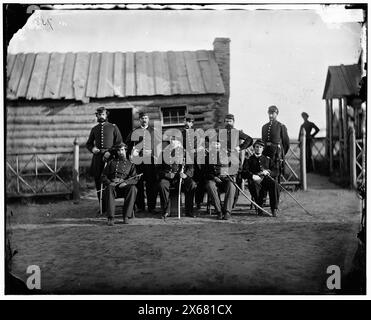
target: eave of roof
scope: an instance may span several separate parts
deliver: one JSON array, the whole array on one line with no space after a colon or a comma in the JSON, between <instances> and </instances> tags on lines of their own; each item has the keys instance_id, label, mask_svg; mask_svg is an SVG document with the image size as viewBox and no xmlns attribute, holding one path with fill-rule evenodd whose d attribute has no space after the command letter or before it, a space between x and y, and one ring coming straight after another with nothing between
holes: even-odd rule
<instances>
[{"instance_id":1,"label":"eave of roof","mask_svg":"<svg viewBox=\"0 0 371 320\"><path fill-rule=\"evenodd\" d=\"M206 50L193 51L143 52L111 52L45 53L20 53L15 55L9 54L7 58L7 98L11 100L22 98L31 100L52 99L72 99L87 102L91 98L150 96L221 94L225 93L220 71L215 59L214 52Z\"/></svg>"}]
</instances>

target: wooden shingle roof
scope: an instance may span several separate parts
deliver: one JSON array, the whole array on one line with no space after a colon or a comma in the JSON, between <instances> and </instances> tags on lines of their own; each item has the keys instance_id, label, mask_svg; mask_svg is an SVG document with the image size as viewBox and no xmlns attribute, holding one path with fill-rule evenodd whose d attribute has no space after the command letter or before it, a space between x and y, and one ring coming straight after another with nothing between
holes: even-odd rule
<instances>
[{"instance_id":1,"label":"wooden shingle roof","mask_svg":"<svg viewBox=\"0 0 371 320\"><path fill-rule=\"evenodd\" d=\"M357 63L352 65L329 66L323 95L323 99L328 99L339 98L354 95L358 95L360 87L361 73L360 67Z\"/></svg>"},{"instance_id":2,"label":"wooden shingle roof","mask_svg":"<svg viewBox=\"0 0 371 320\"><path fill-rule=\"evenodd\" d=\"M11 100L22 98L31 100L50 99L72 99L87 102L91 98L147 96L161 95L165 96L176 95L223 94L225 91L219 69L213 51L199 50L200 51L164 52L110 52L46 53L9 54L7 58L7 98Z\"/></svg>"}]
</instances>

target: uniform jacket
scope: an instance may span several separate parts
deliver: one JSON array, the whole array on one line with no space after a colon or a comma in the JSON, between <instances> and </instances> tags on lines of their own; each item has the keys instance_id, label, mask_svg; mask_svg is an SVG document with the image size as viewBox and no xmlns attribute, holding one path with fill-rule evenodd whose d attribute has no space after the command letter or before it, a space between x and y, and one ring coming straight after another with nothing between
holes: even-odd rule
<instances>
[{"instance_id":1,"label":"uniform jacket","mask_svg":"<svg viewBox=\"0 0 371 320\"><path fill-rule=\"evenodd\" d=\"M167 164L164 159L164 154L162 157L162 163L157 166L157 170L159 179L170 179L165 176L168 173L172 173L175 175L174 178L176 177L179 178L179 174L182 168L182 164L172 163L174 164ZM184 166L183 173L192 178L194 174L194 165L189 164L185 164Z\"/></svg>"},{"instance_id":2,"label":"uniform jacket","mask_svg":"<svg viewBox=\"0 0 371 320\"><path fill-rule=\"evenodd\" d=\"M238 139L237 144L240 148L242 150L246 149L252 145L253 141L253 139L242 131L243 130L238 130ZM228 128L227 131L227 148L229 149L234 146L231 145L232 141L232 129ZM243 140L243 141L241 144L240 141ZM238 129L233 129L236 130Z\"/></svg>"},{"instance_id":3,"label":"uniform jacket","mask_svg":"<svg viewBox=\"0 0 371 320\"><path fill-rule=\"evenodd\" d=\"M275 120L269 122L262 127L262 140L265 142L266 146L264 150L264 155L269 155L272 157L277 155L279 158L283 158L288 151L290 146L290 142L286 126L282 124L279 121ZM281 148L281 153L277 152L277 148Z\"/></svg>"},{"instance_id":4,"label":"uniform jacket","mask_svg":"<svg viewBox=\"0 0 371 320\"><path fill-rule=\"evenodd\" d=\"M206 180L214 180L215 177L219 178L226 175L224 174L227 173L232 177L236 176L234 175L236 174L229 174L229 170L228 170L231 164L227 164L221 163L219 156L219 152L217 155L217 161L211 161L215 163L214 165L209 162L210 158L209 154L206 158L206 163L204 167L205 173L204 171L204 176Z\"/></svg>"},{"instance_id":5,"label":"uniform jacket","mask_svg":"<svg viewBox=\"0 0 371 320\"><path fill-rule=\"evenodd\" d=\"M133 148L142 142L143 144L139 153L139 156L143 157L143 149L146 150L150 150L151 152L152 157L154 156L155 146L156 141L155 136L155 131L153 127L151 126L146 127L148 128L142 128L141 126L137 126L139 127L134 128L131 132L126 139L125 143L128 145L128 151L129 155L131 153ZM136 133L134 133L135 131L138 135L138 141L132 141L132 135ZM145 139L148 137L148 133L150 133L149 134L151 138L151 142L152 143L148 144ZM158 142L162 142L162 137L159 137ZM146 134L145 132L149 132Z\"/></svg>"},{"instance_id":6,"label":"uniform jacket","mask_svg":"<svg viewBox=\"0 0 371 320\"><path fill-rule=\"evenodd\" d=\"M103 171L102 176L102 182L106 185L114 181L114 179L123 179L125 180L136 175L135 165L126 158L122 159L116 157L110 160L109 160L106 166ZM136 184L138 179L132 179L128 181L127 180L127 184Z\"/></svg>"},{"instance_id":7,"label":"uniform jacket","mask_svg":"<svg viewBox=\"0 0 371 320\"><path fill-rule=\"evenodd\" d=\"M110 149L113 145L118 144L122 142L122 137L118 127L114 124L104 121L106 122L99 123L91 129L90 135L86 144L87 149L91 152L94 146L99 149L104 150Z\"/></svg>"},{"instance_id":8,"label":"uniform jacket","mask_svg":"<svg viewBox=\"0 0 371 320\"><path fill-rule=\"evenodd\" d=\"M279 171L278 170L276 162L275 162L270 158L266 156L262 155L258 157L254 154L244 161L242 170L241 174L243 179L252 179L252 175L258 175L264 170L268 170L270 174L271 177L275 177L277 176Z\"/></svg>"}]
</instances>

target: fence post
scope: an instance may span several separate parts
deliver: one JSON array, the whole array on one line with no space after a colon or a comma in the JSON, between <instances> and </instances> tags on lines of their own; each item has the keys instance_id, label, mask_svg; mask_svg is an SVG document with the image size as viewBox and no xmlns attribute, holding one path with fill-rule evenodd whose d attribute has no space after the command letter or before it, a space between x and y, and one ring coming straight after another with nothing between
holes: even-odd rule
<instances>
[{"instance_id":1,"label":"fence post","mask_svg":"<svg viewBox=\"0 0 371 320\"><path fill-rule=\"evenodd\" d=\"M355 131L354 127L351 126L349 129L349 135L350 135L349 139L350 149L349 147L350 153L349 157L350 159L350 184L351 188L355 189L357 188L357 184L356 165L357 161L356 156L356 142Z\"/></svg>"},{"instance_id":2,"label":"fence post","mask_svg":"<svg viewBox=\"0 0 371 320\"><path fill-rule=\"evenodd\" d=\"M73 156L73 200L78 200L80 199L80 195L79 176L79 145L77 141L77 139L76 137L74 141Z\"/></svg>"},{"instance_id":3,"label":"fence post","mask_svg":"<svg viewBox=\"0 0 371 320\"><path fill-rule=\"evenodd\" d=\"M303 128L300 134L300 165L301 181L303 190L306 191L307 189L307 181L306 162L306 133L304 128Z\"/></svg>"}]
</instances>

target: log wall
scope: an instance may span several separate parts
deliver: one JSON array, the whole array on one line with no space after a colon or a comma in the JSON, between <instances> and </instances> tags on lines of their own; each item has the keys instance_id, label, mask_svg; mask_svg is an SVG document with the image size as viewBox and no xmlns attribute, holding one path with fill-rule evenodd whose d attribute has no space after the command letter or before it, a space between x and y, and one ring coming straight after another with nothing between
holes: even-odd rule
<instances>
[{"instance_id":1,"label":"log wall","mask_svg":"<svg viewBox=\"0 0 371 320\"><path fill-rule=\"evenodd\" d=\"M187 106L187 111L195 116L195 128L207 128L217 127L222 119L218 119L218 112L220 96L183 96L166 98L126 100L120 99L101 99L84 104L78 102L64 101L8 101L6 109L6 153L45 152L51 152L72 151L74 139L77 139L80 149L80 163L81 173L85 174L90 165L91 154L85 147L91 128L96 125L95 109L102 105L109 109L132 108L133 126L139 125L138 114L142 111L148 112L151 121L161 120L160 107L181 106ZM20 168L27 163L20 160ZM43 159L48 159L48 155L43 155ZM51 161L55 156L50 156Z\"/></svg>"}]
</instances>

